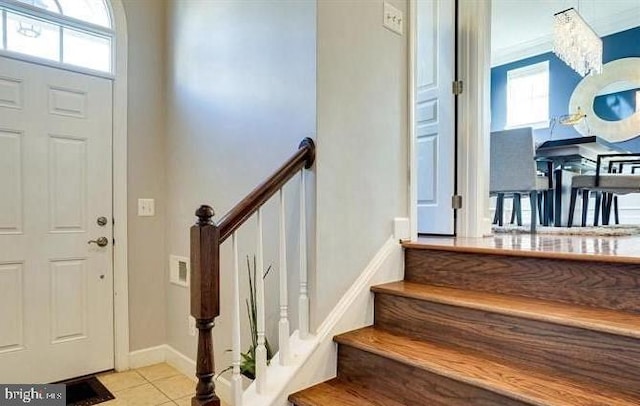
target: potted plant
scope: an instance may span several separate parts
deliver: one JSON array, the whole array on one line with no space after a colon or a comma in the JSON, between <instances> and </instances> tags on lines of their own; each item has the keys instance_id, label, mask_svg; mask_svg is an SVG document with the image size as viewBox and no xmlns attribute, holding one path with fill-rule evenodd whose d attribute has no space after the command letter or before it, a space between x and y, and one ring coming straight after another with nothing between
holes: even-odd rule
<instances>
[{"instance_id":1,"label":"potted plant","mask_svg":"<svg viewBox=\"0 0 640 406\"><path fill-rule=\"evenodd\" d=\"M256 362L255 355L258 344L257 319L256 285L255 283L257 276L257 267L256 258L254 254L252 266L248 255L246 259L247 263L247 270L249 281L249 298L245 300L247 314L249 322L251 337L251 344L248 350L241 354L240 373L249 379L255 380L255 368ZM274 354L267 338L265 336L265 345L267 353L267 364L269 364ZM273 267L271 265L262 273L262 278L265 279ZM218 376L234 368L230 366L220 372Z\"/></svg>"}]
</instances>

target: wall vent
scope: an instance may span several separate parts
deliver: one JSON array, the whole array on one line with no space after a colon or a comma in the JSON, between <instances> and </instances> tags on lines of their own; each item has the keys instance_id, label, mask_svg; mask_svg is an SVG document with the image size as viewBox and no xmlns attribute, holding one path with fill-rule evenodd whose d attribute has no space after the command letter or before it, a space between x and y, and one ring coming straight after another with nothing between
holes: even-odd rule
<instances>
[{"instance_id":1,"label":"wall vent","mask_svg":"<svg viewBox=\"0 0 640 406\"><path fill-rule=\"evenodd\" d=\"M170 282L173 284L185 287L189 287L190 277L190 263L189 258L174 255L170 255Z\"/></svg>"}]
</instances>

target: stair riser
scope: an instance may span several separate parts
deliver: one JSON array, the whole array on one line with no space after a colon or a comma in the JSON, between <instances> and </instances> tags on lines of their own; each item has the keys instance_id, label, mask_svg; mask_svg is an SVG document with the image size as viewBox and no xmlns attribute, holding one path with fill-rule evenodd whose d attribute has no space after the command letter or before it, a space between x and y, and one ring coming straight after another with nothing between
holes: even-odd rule
<instances>
[{"instance_id":1,"label":"stair riser","mask_svg":"<svg viewBox=\"0 0 640 406\"><path fill-rule=\"evenodd\" d=\"M640 313L640 265L622 264L547 258L538 258L498 255L493 255L425 249L405 249L405 280L412 282L503 294L523 296Z\"/></svg>"},{"instance_id":2,"label":"stair riser","mask_svg":"<svg viewBox=\"0 0 640 406\"><path fill-rule=\"evenodd\" d=\"M582 329L483 311L376 293L375 302L375 325L386 330L444 344L465 347L501 362L508 361L551 374L559 372L590 385L610 385L625 393L640 395L640 340Z\"/></svg>"},{"instance_id":3,"label":"stair riser","mask_svg":"<svg viewBox=\"0 0 640 406\"><path fill-rule=\"evenodd\" d=\"M340 344L339 348L338 365L338 377L342 379L394 399L408 406L437 406L441 405L454 406L524 406L528 404L461 382L432 373L346 345Z\"/></svg>"}]
</instances>

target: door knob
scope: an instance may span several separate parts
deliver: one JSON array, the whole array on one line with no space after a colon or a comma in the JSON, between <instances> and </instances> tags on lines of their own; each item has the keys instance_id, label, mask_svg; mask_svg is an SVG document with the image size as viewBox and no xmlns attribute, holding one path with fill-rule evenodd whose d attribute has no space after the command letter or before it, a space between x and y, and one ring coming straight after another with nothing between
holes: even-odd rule
<instances>
[{"instance_id":1,"label":"door knob","mask_svg":"<svg viewBox=\"0 0 640 406\"><path fill-rule=\"evenodd\" d=\"M96 240L90 240L89 239L88 244L90 244L94 243L100 247L104 247L108 245L108 240L107 238L103 236L104 237L100 237Z\"/></svg>"}]
</instances>

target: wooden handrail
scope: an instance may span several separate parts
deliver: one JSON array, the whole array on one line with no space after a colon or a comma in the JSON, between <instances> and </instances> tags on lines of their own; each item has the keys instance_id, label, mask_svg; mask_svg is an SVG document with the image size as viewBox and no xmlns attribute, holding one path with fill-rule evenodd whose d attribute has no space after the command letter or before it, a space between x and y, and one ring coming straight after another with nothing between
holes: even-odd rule
<instances>
[{"instance_id":1,"label":"wooden handrail","mask_svg":"<svg viewBox=\"0 0 640 406\"><path fill-rule=\"evenodd\" d=\"M218 223L220 230L220 242L223 242L270 198L289 180L303 167L308 169L313 165L315 158L315 144L311 138L305 138L300 144L297 152L293 155L265 181L258 186L241 201L232 208Z\"/></svg>"},{"instance_id":2,"label":"wooden handrail","mask_svg":"<svg viewBox=\"0 0 640 406\"><path fill-rule=\"evenodd\" d=\"M196 211L197 223L191 227L191 290L191 315L195 318L198 331L198 344L196 366L196 376L198 380L195 396L192 400L192 406L220 406L220 401L215 392L214 373L215 373L212 332L216 319L220 314L220 245L271 197L289 181L303 167L308 169L313 165L315 158L315 145L312 139L306 137L300 144L297 152L292 156L273 174L230 210L217 224L213 221L214 209L204 204Z\"/></svg>"}]
</instances>

